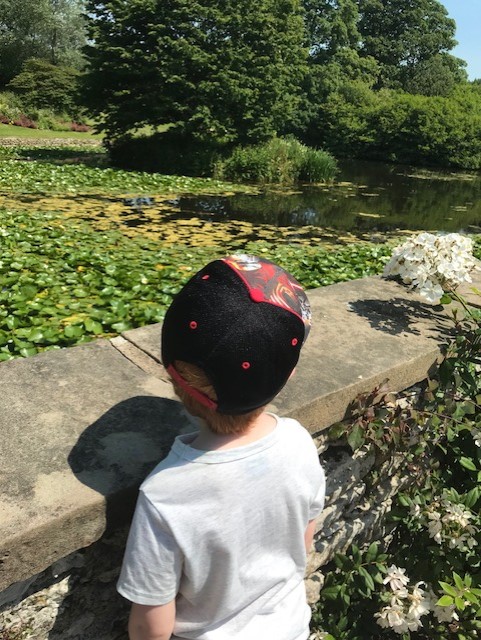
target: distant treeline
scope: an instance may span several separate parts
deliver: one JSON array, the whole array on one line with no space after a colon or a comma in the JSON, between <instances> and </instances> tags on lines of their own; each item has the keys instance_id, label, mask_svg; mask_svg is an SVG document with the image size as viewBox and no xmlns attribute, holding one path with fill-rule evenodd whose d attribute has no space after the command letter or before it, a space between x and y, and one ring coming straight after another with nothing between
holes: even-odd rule
<instances>
[{"instance_id":1,"label":"distant treeline","mask_svg":"<svg viewBox=\"0 0 481 640\"><path fill-rule=\"evenodd\" d=\"M117 162L147 162L138 149L138 136L149 137L149 155L156 167L163 170L209 172L214 161L240 146L258 145L277 136L294 135L305 144L326 149L337 156L361 157L429 165L481 169L481 82L468 82L464 61L452 55L456 26L439 0L269 0L177 1L127 0L100 2L89 0L0 0L0 86L22 99L28 109L38 108L41 97L29 59L39 59L55 67L71 68L75 81L62 109L82 109L97 122ZM30 70L30 80L17 76ZM54 87L44 79L41 86Z\"/></svg>"}]
</instances>

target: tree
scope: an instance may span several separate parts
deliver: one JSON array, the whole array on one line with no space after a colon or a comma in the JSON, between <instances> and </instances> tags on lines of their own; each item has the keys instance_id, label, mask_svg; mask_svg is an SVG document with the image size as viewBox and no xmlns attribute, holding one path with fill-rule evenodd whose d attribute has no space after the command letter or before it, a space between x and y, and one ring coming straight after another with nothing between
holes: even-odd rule
<instances>
[{"instance_id":1,"label":"tree","mask_svg":"<svg viewBox=\"0 0 481 640\"><path fill-rule=\"evenodd\" d=\"M360 38L358 27L359 14L355 0L303 0L304 18L306 32L311 61L322 62L330 60L335 54L344 49L357 50Z\"/></svg>"},{"instance_id":2,"label":"tree","mask_svg":"<svg viewBox=\"0 0 481 640\"><path fill-rule=\"evenodd\" d=\"M305 73L307 52L303 46L302 18L298 0L228 0L215 2L202 0L121 0L102 2L91 0L88 5L91 44L87 49L88 65L84 91L86 104L101 121L100 127L112 142L144 126L170 125L169 138L181 137L201 144L213 141L221 145L253 143L269 138L294 115L299 101L299 85Z\"/></svg>"},{"instance_id":3,"label":"tree","mask_svg":"<svg viewBox=\"0 0 481 640\"><path fill-rule=\"evenodd\" d=\"M407 74L404 84L404 88L410 93L428 96L446 96L450 94L457 85L467 82L467 74L465 70L466 63L462 60L451 55L452 54L441 53L420 62L411 68Z\"/></svg>"},{"instance_id":4,"label":"tree","mask_svg":"<svg viewBox=\"0 0 481 640\"><path fill-rule=\"evenodd\" d=\"M303 106L294 133L308 144L323 144L323 139L320 133L323 127L323 105L333 92L341 92L344 85L350 86L352 82L366 84L366 89L376 82L379 71L377 62L369 56L359 56L360 36L358 28L359 14L356 0L303 0L305 29L309 54L309 73L305 85Z\"/></svg>"},{"instance_id":5,"label":"tree","mask_svg":"<svg viewBox=\"0 0 481 640\"><path fill-rule=\"evenodd\" d=\"M362 42L361 47L362 55L374 57L381 66L379 86L402 87L416 66L440 54L446 54L456 46L455 33L455 21L449 18L446 8L437 0L358 0L360 16L359 29Z\"/></svg>"},{"instance_id":6,"label":"tree","mask_svg":"<svg viewBox=\"0 0 481 640\"><path fill-rule=\"evenodd\" d=\"M83 63L82 48L85 44L85 21L83 15L83 0L0 0L0 86L5 84L19 73L23 63L30 58L44 59L53 64L60 64L80 68Z\"/></svg>"},{"instance_id":7,"label":"tree","mask_svg":"<svg viewBox=\"0 0 481 640\"><path fill-rule=\"evenodd\" d=\"M22 106L26 109L51 109L58 113L68 113L71 117L75 116L78 109L76 105L78 76L79 72L72 68L54 65L44 60L30 59L23 64L21 71L6 87L21 96Z\"/></svg>"}]
</instances>

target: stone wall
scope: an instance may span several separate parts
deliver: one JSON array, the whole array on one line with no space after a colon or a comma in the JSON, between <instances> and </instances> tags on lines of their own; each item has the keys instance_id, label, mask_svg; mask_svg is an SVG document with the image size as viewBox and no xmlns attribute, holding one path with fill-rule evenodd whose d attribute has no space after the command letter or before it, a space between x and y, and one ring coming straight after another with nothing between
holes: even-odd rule
<instances>
[{"instance_id":1,"label":"stone wall","mask_svg":"<svg viewBox=\"0 0 481 640\"><path fill-rule=\"evenodd\" d=\"M0 640L44 639L125 640L126 604L115 593L114 587L139 482L168 450L175 435L193 427L174 397L158 357L160 326L129 331L120 338L0 364L0 380L5 391L0 398L0 413L3 417L2 443L4 483L0 497L0 596ZM371 277L310 292L315 324L295 376L270 409L298 419L310 430L318 445L327 476L327 502L317 526L314 549L309 560L307 585L311 602L316 600L323 580L319 568L354 541L361 543L379 535L380 523L401 483L398 459L384 461L372 481L375 459L361 448L353 457L346 448L328 445L324 429L344 417L348 404L362 391L369 391L388 377L392 390L403 390L425 378L440 356L441 345L448 339L449 324L441 310L433 308L395 283Z\"/></svg>"}]
</instances>

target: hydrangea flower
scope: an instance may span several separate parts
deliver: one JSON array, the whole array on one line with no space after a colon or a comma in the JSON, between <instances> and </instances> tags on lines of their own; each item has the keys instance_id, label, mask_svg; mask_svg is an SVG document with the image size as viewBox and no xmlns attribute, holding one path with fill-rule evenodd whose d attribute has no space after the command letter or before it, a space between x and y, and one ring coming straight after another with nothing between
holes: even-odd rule
<instances>
[{"instance_id":1,"label":"hydrangea flower","mask_svg":"<svg viewBox=\"0 0 481 640\"><path fill-rule=\"evenodd\" d=\"M431 303L437 303L445 291L454 291L459 284L472 281L470 274L477 264L476 260L472 254L473 244L470 238L457 234L436 235L428 233L423 233L412 237L404 243L394 249L391 259L385 267L383 275L387 277L396 276L400 278L402 282L418 292Z\"/></svg>"}]
</instances>

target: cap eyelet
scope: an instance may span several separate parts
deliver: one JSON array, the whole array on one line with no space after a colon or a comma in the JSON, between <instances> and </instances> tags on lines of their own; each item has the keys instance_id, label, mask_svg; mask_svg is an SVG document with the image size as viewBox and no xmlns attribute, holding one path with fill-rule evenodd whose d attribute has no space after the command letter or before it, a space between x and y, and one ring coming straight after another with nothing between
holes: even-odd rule
<instances>
[{"instance_id":1,"label":"cap eyelet","mask_svg":"<svg viewBox=\"0 0 481 640\"><path fill-rule=\"evenodd\" d=\"M207 275L203 275L202 278L204 280L206 280L210 278L210 275L206 274Z\"/></svg>"},{"instance_id":2,"label":"cap eyelet","mask_svg":"<svg viewBox=\"0 0 481 640\"><path fill-rule=\"evenodd\" d=\"M242 367L244 370L248 370L249 369L251 365L248 361L242 363Z\"/></svg>"},{"instance_id":3,"label":"cap eyelet","mask_svg":"<svg viewBox=\"0 0 481 640\"><path fill-rule=\"evenodd\" d=\"M198 325L199 324L195 321L191 321L189 324L190 329L197 329Z\"/></svg>"},{"instance_id":4,"label":"cap eyelet","mask_svg":"<svg viewBox=\"0 0 481 640\"><path fill-rule=\"evenodd\" d=\"M298 340L297 338L293 338L291 342L292 346L296 346L298 344Z\"/></svg>"}]
</instances>

